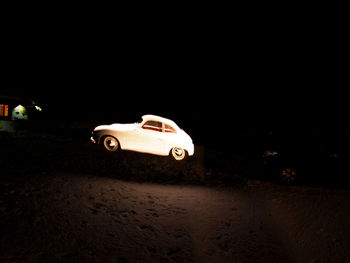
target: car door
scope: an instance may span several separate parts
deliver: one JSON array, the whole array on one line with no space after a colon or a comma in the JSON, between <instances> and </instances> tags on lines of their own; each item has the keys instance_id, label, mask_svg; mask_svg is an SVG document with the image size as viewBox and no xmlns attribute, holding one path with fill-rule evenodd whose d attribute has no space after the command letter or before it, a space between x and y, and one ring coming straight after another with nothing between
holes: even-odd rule
<instances>
[{"instance_id":1,"label":"car door","mask_svg":"<svg viewBox=\"0 0 350 263\"><path fill-rule=\"evenodd\" d=\"M139 131L140 133L140 138L138 143L139 151L151 153L156 154L163 154L164 149L163 144L164 139L163 136L163 130L162 123L157 121L149 120L148 120L141 126Z\"/></svg>"},{"instance_id":2,"label":"car door","mask_svg":"<svg viewBox=\"0 0 350 263\"><path fill-rule=\"evenodd\" d=\"M163 142L164 152L166 152L168 154L173 147L182 145L178 144L178 135L176 129L172 127L172 126L168 124L164 124L164 130L163 128L164 133L163 138L164 136Z\"/></svg>"}]
</instances>

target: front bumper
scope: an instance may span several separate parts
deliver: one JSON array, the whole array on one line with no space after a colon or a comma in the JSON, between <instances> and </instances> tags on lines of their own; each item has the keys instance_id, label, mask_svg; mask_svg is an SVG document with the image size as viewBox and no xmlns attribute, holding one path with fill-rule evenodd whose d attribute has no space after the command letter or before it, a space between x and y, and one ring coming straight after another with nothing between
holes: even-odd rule
<instances>
[{"instance_id":1,"label":"front bumper","mask_svg":"<svg viewBox=\"0 0 350 263\"><path fill-rule=\"evenodd\" d=\"M95 145L96 143L96 141L92 135L90 138L90 141L94 143Z\"/></svg>"}]
</instances>

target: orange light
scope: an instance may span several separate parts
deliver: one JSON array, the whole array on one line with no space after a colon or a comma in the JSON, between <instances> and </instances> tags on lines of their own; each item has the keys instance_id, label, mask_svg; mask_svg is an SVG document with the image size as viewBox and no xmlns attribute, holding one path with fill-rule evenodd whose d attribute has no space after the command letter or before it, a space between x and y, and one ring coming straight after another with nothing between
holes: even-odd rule
<instances>
[{"instance_id":1,"label":"orange light","mask_svg":"<svg viewBox=\"0 0 350 263\"><path fill-rule=\"evenodd\" d=\"M8 116L8 105L5 105L4 112L4 116Z\"/></svg>"},{"instance_id":2,"label":"orange light","mask_svg":"<svg viewBox=\"0 0 350 263\"><path fill-rule=\"evenodd\" d=\"M8 116L8 105L0 104L0 116Z\"/></svg>"}]
</instances>

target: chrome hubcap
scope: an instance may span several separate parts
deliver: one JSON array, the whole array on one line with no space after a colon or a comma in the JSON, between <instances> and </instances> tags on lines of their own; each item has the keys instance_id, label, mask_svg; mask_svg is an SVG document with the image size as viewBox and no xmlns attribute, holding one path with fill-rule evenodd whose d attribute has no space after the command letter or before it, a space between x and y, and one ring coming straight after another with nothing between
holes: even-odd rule
<instances>
[{"instance_id":1,"label":"chrome hubcap","mask_svg":"<svg viewBox=\"0 0 350 263\"><path fill-rule=\"evenodd\" d=\"M282 177L284 181L290 183L294 181L296 177L296 173L294 169L289 168L282 170Z\"/></svg>"},{"instance_id":2,"label":"chrome hubcap","mask_svg":"<svg viewBox=\"0 0 350 263\"><path fill-rule=\"evenodd\" d=\"M108 146L110 147L114 147L116 145L114 141L110 140L109 142L108 140Z\"/></svg>"},{"instance_id":3,"label":"chrome hubcap","mask_svg":"<svg viewBox=\"0 0 350 263\"><path fill-rule=\"evenodd\" d=\"M118 146L118 142L113 138L109 138L111 137L107 138L106 138L104 142L104 145L106 149L110 151L114 151L117 150Z\"/></svg>"},{"instance_id":4,"label":"chrome hubcap","mask_svg":"<svg viewBox=\"0 0 350 263\"><path fill-rule=\"evenodd\" d=\"M175 148L175 153L177 156L181 156L183 154L183 150L179 148Z\"/></svg>"}]
</instances>

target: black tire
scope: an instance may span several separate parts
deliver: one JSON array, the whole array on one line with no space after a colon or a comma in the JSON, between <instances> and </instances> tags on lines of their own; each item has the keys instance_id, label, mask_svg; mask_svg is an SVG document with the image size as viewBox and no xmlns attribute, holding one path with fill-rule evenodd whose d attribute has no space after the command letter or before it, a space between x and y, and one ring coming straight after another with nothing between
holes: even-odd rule
<instances>
[{"instance_id":1,"label":"black tire","mask_svg":"<svg viewBox=\"0 0 350 263\"><path fill-rule=\"evenodd\" d=\"M112 136L107 136L103 138L103 144L104 148L111 152L117 151L118 150L120 146L118 140Z\"/></svg>"}]
</instances>

